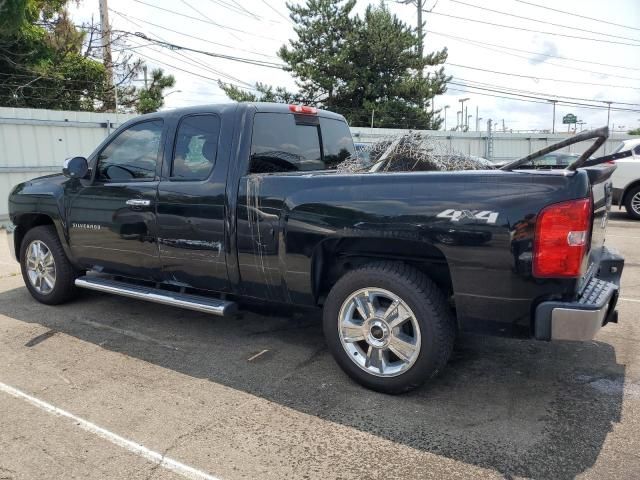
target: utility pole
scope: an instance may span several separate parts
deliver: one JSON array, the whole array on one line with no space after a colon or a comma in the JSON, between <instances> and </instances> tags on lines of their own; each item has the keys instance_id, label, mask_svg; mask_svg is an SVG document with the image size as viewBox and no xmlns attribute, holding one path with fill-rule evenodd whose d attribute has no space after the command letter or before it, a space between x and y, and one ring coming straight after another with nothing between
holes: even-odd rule
<instances>
[{"instance_id":1,"label":"utility pole","mask_svg":"<svg viewBox=\"0 0 640 480\"><path fill-rule=\"evenodd\" d=\"M612 101L603 101L604 104L605 102L608 106L607 115L607 126L611 125L610 124L610 112Z\"/></svg>"},{"instance_id":2,"label":"utility pole","mask_svg":"<svg viewBox=\"0 0 640 480\"><path fill-rule=\"evenodd\" d=\"M552 133L555 133L555 119L556 115L555 114L556 110L556 106L557 100L547 100L553 104L553 108L552 127Z\"/></svg>"},{"instance_id":3,"label":"utility pole","mask_svg":"<svg viewBox=\"0 0 640 480\"><path fill-rule=\"evenodd\" d=\"M371 120L371 127L373 130L374 126L374 119L375 109L372 109Z\"/></svg>"},{"instance_id":4,"label":"utility pole","mask_svg":"<svg viewBox=\"0 0 640 480\"><path fill-rule=\"evenodd\" d=\"M475 131L478 131L479 113L479 108L480 107L476 106L476 117L475 115L476 121L476 126Z\"/></svg>"},{"instance_id":5,"label":"utility pole","mask_svg":"<svg viewBox=\"0 0 640 480\"><path fill-rule=\"evenodd\" d=\"M407 5L412 4L416 6L417 10L417 33L419 38L418 51L420 58L422 58L423 54L424 47L423 42L423 26L422 15L424 8L424 0L398 0L398 4L399 3ZM422 72L419 72L419 75L422 75Z\"/></svg>"},{"instance_id":6,"label":"utility pole","mask_svg":"<svg viewBox=\"0 0 640 480\"><path fill-rule=\"evenodd\" d=\"M449 105L445 105L444 108L444 131L447 131L447 109L451 107Z\"/></svg>"},{"instance_id":7,"label":"utility pole","mask_svg":"<svg viewBox=\"0 0 640 480\"><path fill-rule=\"evenodd\" d=\"M101 28L101 41L103 53L103 63L107 73L106 80L107 93L105 96L105 109L109 111L117 111L117 104L114 90L113 75L113 68L111 46L111 28L109 23L108 8L107 0L99 0L100 20Z\"/></svg>"},{"instance_id":8,"label":"utility pole","mask_svg":"<svg viewBox=\"0 0 640 480\"><path fill-rule=\"evenodd\" d=\"M463 130L465 125L466 119L466 112L464 104L467 101L471 99L467 97L458 100L461 104L461 116L462 114L461 122L462 130Z\"/></svg>"},{"instance_id":9,"label":"utility pole","mask_svg":"<svg viewBox=\"0 0 640 480\"><path fill-rule=\"evenodd\" d=\"M144 66L143 64L143 69L144 79L145 89L148 89L148 79L147 72L148 72L146 64Z\"/></svg>"}]
</instances>

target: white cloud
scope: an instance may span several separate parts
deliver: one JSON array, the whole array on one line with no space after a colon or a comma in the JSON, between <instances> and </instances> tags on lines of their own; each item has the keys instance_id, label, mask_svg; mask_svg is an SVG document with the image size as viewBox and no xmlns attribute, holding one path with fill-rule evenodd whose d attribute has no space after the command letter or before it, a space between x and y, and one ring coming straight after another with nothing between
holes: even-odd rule
<instances>
[{"instance_id":1,"label":"white cloud","mask_svg":"<svg viewBox=\"0 0 640 480\"><path fill-rule=\"evenodd\" d=\"M459 20L443 16L425 14L426 29L425 52L448 47L450 63L502 72L517 73L535 78L521 78L448 65L445 71L458 79L485 83L501 89L506 87L545 94L640 104L640 47L611 44L532 33ZM111 13L113 29L141 32L179 45L229 55L275 62L277 49L294 35L292 25L274 12L263 1L239 2L257 17L209 0L186 0L193 6L224 28L156 9L152 5L204 19L184 3L167 0L141 0L148 5L132 0L110 0L110 7L131 17L127 20ZM250 83L257 81L294 88L295 82L287 72L182 51L186 57L156 45L135 49L151 67L158 66L176 76L178 92L167 97L167 106L171 108L190 105L228 101L214 81L223 74ZM434 100L437 109L450 104L448 126L454 123L459 98L470 96L469 113L473 115L470 125L475 126L476 105L484 123L488 118L515 130L551 128L552 104L528 103L491 97L498 93L471 89L475 93L454 91L462 87L451 85L450 91ZM640 39L640 32L560 14L507 0L495 0L489 5L493 9L576 27ZM599 0L564 0L561 9L626 25L640 25L640 4L635 0L617 0L614 7ZM468 18L530 29L589 36L588 34L513 18L441 0L434 11ZM606 124L607 111L558 105L556 109L556 125L566 113L574 113L591 128ZM574 62L480 45L439 35L431 31L511 48L620 66L610 67ZM98 18L98 0L85 0L71 11L76 21L88 20L93 15ZM631 127L639 125L640 113L611 111L611 124ZM388 1L389 8L406 22L415 23L415 7ZM272 7L286 15L285 0L267 0ZM604 86L554 82L540 77L604 84ZM361 13L368 2L360 0L356 8ZM175 30L183 35L150 25L144 21ZM205 80L177 68L209 77ZM483 7L487 2L467 0ZM571 68L589 70L596 73L580 71ZM149 43L138 39L137 44ZM540 0L540 4L554 4Z\"/></svg>"}]
</instances>

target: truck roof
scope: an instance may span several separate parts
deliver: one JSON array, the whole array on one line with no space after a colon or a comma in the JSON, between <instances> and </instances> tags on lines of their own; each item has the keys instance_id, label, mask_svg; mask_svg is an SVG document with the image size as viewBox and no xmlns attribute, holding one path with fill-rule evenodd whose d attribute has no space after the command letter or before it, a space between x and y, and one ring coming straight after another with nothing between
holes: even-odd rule
<instances>
[{"instance_id":1,"label":"truck roof","mask_svg":"<svg viewBox=\"0 0 640 480\"><path fill-rule=\"evenodd\" d=\"M207 104L179 108L151 113L137 117L132 120L137 121L143 118L161 118L176 115L183 115L187 114L208 112L221 113L231 111L237 108L243 108L247 109L252 108L261 113L292 113L289 104L264 102L228 102L230 103ZM336 113L321 109L317 109L316 115L326 118L331 118L344 121L344 117Z\"/></svg>"}]
</instances>

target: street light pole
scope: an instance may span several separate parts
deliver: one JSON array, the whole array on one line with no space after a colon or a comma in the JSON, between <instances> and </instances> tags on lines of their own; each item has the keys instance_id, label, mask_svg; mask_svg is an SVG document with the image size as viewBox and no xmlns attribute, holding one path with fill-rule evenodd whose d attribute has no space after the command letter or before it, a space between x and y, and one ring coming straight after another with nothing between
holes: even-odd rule
<instances>
[{"instance_id":1,"label":"street light pole","mask_svg":"<svg viewBox=\"0 0 640 480\"><path fill-rule=\"evenodd\" d=\"M608 106L607 115L607 127L609 127L610 123L610 112L612 101L603 101L604 104L605 102ZM607 154L607 142L605 142L603 151L604 151L605 154Z\"/></svg>"},{"instance_id":2,"label":"street light pole","mask_svg":"<svg viewBox=\"0 0 640 480\"><path fill-rule=\"evenodd\" d=\"M445 105L444 108L444 131L448 130L447 129L447 109L451 107L449 105Z\"/></svg>"},{"instance_id":3,"label":"street light pole","mask_svg":"<svg viewBox=\"0 0 640 480\"><path fill-rule=\"evenodd\" d=\"M555 133L555 120L556 116L555 114L556 110L556 106L557 100L547 100L553 104L553 109L552 128L552 133Z\"/></svg>"},{"instance_id":4,"label":"street light pole","mask_svg":"<svg viewBox=\"0 0 640 480\"><path fill-rule=\"evenodd\" d=\"M466 119L465 115L466 115L464 106L464 102L465 102L471 99L467 97L458 100L461 104L461 116L462 114L461 121L461 127L464 128L464 126Z\"/></svg>"},{"instance_id":5,"label":"street light pole","mask_svg":"<svg viewBox=\"0 0 640 480\"><path fill-rule=\"evenodd\" d=\"M607 126L611 125L610 124L610 112L612 101L603 101L604 104L605 102L608 106L607 115Z\"/></svg>"}]
</instances>

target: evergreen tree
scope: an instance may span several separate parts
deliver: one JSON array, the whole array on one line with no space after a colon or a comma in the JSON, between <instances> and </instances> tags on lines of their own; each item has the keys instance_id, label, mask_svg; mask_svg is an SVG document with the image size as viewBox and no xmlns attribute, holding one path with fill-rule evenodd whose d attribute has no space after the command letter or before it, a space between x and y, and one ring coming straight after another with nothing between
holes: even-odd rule
<instances>
[{"instance_id":1,"label":"evergreen tree","mask_svg":"<svg viewBox=\"0 0 640 480\"><path fill-rule=\"evenodd\" d=\"M355 0L307 0L304 5L288 5L298 38L280 49L278 54L286 64L285 70L291 72L296 81L299 93L291 93L280 87L276 89L260 84L256 85L257 95L230 85L220 84L230 98L240 101L266 101L289 102L294 101L316 105L343 114L354 127L370 125L372 117L375 126L402 128L438 129L442 121L437 111L432 114L430 106L434 96L445 92L448 78L441 66L447 59L446 49L421 57L419 51L420 39L414 29L401 21L382 4L368 7L363 18L352 14ZM425 74L421 75L428 67L435 67Z\"/></svg>"},{"instance_id":2,"label":"evergreen tree","mask_svg":"<svg viewBox=\"0 0 640 480\"><path fill-rule=\"evenodd\" d=\"M114 94L107 87L107 72L100 57L102 48L95 45L100 37L99 30L92 26L87 27L91 36L74 25L65 8L69 0L0 0L0 106L91 111L102 111L105 107L105 100ZM152 71L152 83L148 89L136 87L130 83L143 68L142 60L133 60L131 54L127 54L114 67L117 79L116 85L120 111L146 113L159 109L163 104L163 89L175 86L174 76L165 76L161 69Z\"/></svg>"},{"instance_id":3,"label":"evergreen tree","mask_svg":"<svg viewBox=\"0 0 640 480\"><path fill-rule=\"evenodd\" d=\"M138 113L148 113L155 112L164 105L164 97L163 95L164 89L173 87L175 84L175 78L171 75L165 75L161 69L154 69L151 73L151 82L148 88L140 89L136 104L136 109Z\"/></svg>"}]
</instances>

